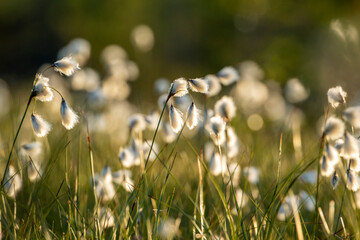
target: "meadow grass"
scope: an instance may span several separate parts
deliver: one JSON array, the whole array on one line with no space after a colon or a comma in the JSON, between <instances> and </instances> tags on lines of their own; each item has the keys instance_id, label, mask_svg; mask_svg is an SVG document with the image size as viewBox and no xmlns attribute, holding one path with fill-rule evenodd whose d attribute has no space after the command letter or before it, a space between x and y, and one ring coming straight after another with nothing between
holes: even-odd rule
<instances>
[{"instance_id":1,"label":"meadow grass","mask_svg":"<svg viewBox=\"0 0 360 240\"><path fill-rule=\"evenodd\" d=\"M120 133L94 130L91 106L74 103L81 121L72 129L77 121L70 125L69 130L62 127L60 121L52 119L53 130L46 136L35 137L30 125L23 121L30 114L28 109L35 108L37 76L27 105L14 104L8 117L1 119L2 150L1 155L4 176L1 183L0 226L1 237L8 239L206 239L290 239L359 238L358 190L359 186L357 174L351 178L350 171L360 171L352 162L360 161L358 142L354 145L351 139L347 140L347 134L356 136L352 123L344 137L345 129L340 130L340 138L344 143L337 154L338 162L329 164L331 154L325 150L325 144L333 144L334 125L329 127L328 115L340 116L346 107L338 108L331 101L325 115L323 135L316 134L316 127L311 124L299 124L299 108L289 102L287 112L280 121L271 121L264 114L250 118L248 110L238 105L237 101L248 101L248 105L257 99L243 99L241 94L234 92L240 83L265 85L258 79L243 79L244 73L228 66L213 77L224 86L215 95L210 94L210 81L205 78L191 80L179 79L174 81L164 99L152 128L145 117L150 109L141 109L145 120L134 118L130 124L113 119L108 125L125 125ZM189 108L179 110L184 103L175 102L189 94L190 102L200 109L202 119ZM41 164L37 162L40 157L22 144L36 140L41 143ZM114 134L127 134L130 127L130 133L122 144L113 141ZM309 95L302 91L293 93L303 96L292 96L291 101L303 101ZM46 117L49 110L45 103L37 103L36 108ZM331 186L329 176L335 171L338 176L336 188ZM170 123L174 132L166 133L165 123ZM348 114L344 120L351 122L356 114ZM64 75L73 75L73 69L65 69ZM198 127L189 130L189 120ZM61 72L62 64L51 66ZM102 114L105 108L101 107L94 112ZM249 119L260 119L262 123L253 123ZM208 152L208 142L212 147L210 158ZM345 104L345 95L342 102L337 98L340 106ZM293 80L290 84L301 84Z\"/></svg>"}]
</instances>

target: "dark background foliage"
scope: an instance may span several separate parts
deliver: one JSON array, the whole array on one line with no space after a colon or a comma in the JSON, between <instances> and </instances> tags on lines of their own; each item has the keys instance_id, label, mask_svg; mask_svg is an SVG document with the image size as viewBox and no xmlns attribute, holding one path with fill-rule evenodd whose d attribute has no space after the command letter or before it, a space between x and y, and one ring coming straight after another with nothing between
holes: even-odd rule
<instances>
[{"instance_id":1,"label":"dark background foliage","mask_svg":"<svg viewBox=\"0 0 360 240\"><path fill-rule=\"evenodd\" d=\"M56 60L57 51L75 37L81 37L88 40L92 47L92 56L88 65L102 72L99 57L102 49L109 44L118 44L126 49L130 58L139 65L141 73L139 81L133 86L146 96L151 96L141 89L148 89L157 77L166 77L172 79L182 76L187 77L198 77L217 71L226 65L235 65L240 61L249 59L254 60L265 70L267 77L283 83L290 77L299 77L308 86L316 91L319 85L319 80L337 81L349 75L325 74L321 71L324 64L328 64L329 59L334 59L330 67L348 64L337 61L345 54L336 52L338 44L329 30L330 20L339 19L356 24L359 19L360 2L331 0L323 1L307 1L259 0L254 1L242 0L217 1L213 0L126 1L68 0L57 1L41 0L17 0L11 1L5 0L0 2L0 76L10 83L21 80L30 81L41 64ZM143 53L136 50L130 40L130 32L137 24L145 24L151 27L155 36L155 45L151 52Z\"/></svg>"}]
</instances>

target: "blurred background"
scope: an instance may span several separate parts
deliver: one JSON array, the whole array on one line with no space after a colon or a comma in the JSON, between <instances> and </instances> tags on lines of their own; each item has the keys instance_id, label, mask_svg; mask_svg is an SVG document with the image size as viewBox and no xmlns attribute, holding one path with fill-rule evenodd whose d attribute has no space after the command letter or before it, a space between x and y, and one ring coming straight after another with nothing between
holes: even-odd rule
<instances>
[{"instance_id":1,"label":"blurred background","mask_svg":"<svg viewBox=\"0 0 360 240\"><path fill-rule=\"evenodd\" d=\"M104 70L100 62L100 54L107 45L114 44L121 46L126 50L128 57L138 65L139 71L138 81L132 83L132 93L130 98L135 101L155 99L152 85L157 78L164 77L172 80L179 77L201 77L209 73L215 73L225 66L230 65L235 66L241 61L250 59L258 63L264 70L266 79L272 79L284 85L289 78L298 77L305 86L311 90L311 96L333 85L342 84L345 89L359 87L360 83L357 71L359 60L357 38L350 44L330 30L331 22L339 18L346 28L349 24L357 29L359 21L360 2L331 0L323 1L304 1L300 4L296 2L279 0L239 0L219 1L207 0L159 1L128 1L64 0L60 1L38 0L30 1L24 0L0 1L0 78L4 79L11 86L16 86L19 81L30 83L41 65L57 60L59 50L75 38L85 38L91 45L91 55L86 65L95 69L103 76ZM145 29L138 29L138 42L133 39L138 25L145 25Z\"/></svg>"},{"instance_id":2,"label":"blurred background","mask_svg":"<svg viewBox=\"0 0 360 240\"><path fill-rule=\"evenodd\" d=\"M349 105L360 105L360 97L357 93L360 88L359 68L360 64L359 31L360 23L360 0L298 1L272 0L154 0L150 1L88 0L0 0L0 167L4 165L34 80L35 74L42 71L55 61L70 54L79 62L81 69L69 78L49 69L44 74L79 115L86 114L94 150L95 172L100 173L104 166L110 166L114 171L127 167L118 160L120 150L132 147L134 134L129 131L129 118L140 112L145 125L153 126L138 138L151 140L159 118L159 112L163 108L171 81L180 77L195 78L222 72L227 74L212 76L218 84L219 91L210 98L194 92L194 98L178 98L176 105L183 113L193 100L201 111L211 107L224 95L232 96L239 113L232 121L235 133L241 136L235 145L234 163L241 154L241 166L259 166L260 176L265 184L259 184L260 195L268 191L276 173L278 156L278 140L284 131L284 162L282 166L284 172L291 169L304 158L309 159L317 156L318 152L312 150L322 133L324 107L328 105L326 92L329 88L341 85L348 94ZM59 108L61 99L56 93L55 100L49 103L37 103L36 111L53 124L53 131L43 142L46 162L49 172L54 165L57 173L49 175L51 187L57 189L65 174L81 179L79 189L84 188L84 200L92 191L89 182L90 171L84 121L75 129L68 132L61 126ZM196 189L197 181L192 154L185 153L177 163L175 179L186 179L187 192ZM162 122L160 146L170 146L177 138L166 115ZM23 124L17 145L42 140L34 136L29 115ZM195 150L203 146L205 132L200 125L196 131L184 131L185 138L195 138ZM30 203L28 196L32 189L25 186L19 198ZM349 222L357 229L352 209L348 203L350 215ZM89 205L82 203L81 211L86 212ZM45 200L50 199L45 188L43 195ZM69 157L67 151L68 139L74 140L69 146ZM71 172L67 168L65 159L69 159ZM157 174L165 170L159 163ZM341 113L342 109L336 109L329 113ZM165 149L164 156L170 152L170 147ZM320 123L317 130L314 122ZM48 216L57 216L57 211ZM194 179L188 182L189 175ZM263 146L269 147L265 152ZM189 208L185 212L194 211Z\"/></svg>"}]
</instances>

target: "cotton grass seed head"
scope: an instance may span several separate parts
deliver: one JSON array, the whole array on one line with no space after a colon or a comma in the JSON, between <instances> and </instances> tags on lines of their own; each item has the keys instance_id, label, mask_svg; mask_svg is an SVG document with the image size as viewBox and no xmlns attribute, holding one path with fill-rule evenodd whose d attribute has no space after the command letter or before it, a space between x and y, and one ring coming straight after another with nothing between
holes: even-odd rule
<instances>
[{"instance_id":1,"label":"cotton grass seed head","mask_svg":"<svg viewBox=\"0 0 360 240\"><path fill-rule=\"evenodd\" d=\"M169 94L170 97L174 96L175 97L181 97L187 94L188 92L188 83L184 78L180 78L175 80L174 80L172 84L170 85Z\"/></svg>"},{"instance_id":2,"label":"cotton grass seed head","mask_svg":"<svg viewBox=\"0 0 360 240\"><path fill-rule=\"evenodd\" d=\"M350 159L349 158L350 164L350 169L357 173L358 172L360 172L360 160L358 155L357 157Z\"/></svg>"},{"instance_id":3,"label":"cotton grass seed head","mask_svg":"<svg viewBox=\"0 0 360 240\"><path fill-rule=\"evenodd\" d=\"M305 88L301 82L296 78L292 78L294 79L289 79L285 87L285 96L287 100L291 103L298 103L303 101L307 99L309 95L309 93Z\"/></svg>"},{"instance_id":4,"label":"cotton grass seed head","mask_svg":"<svg viewBox=\"0 0 360 240\"><path fill-rule=\"evenodd\" d=\"M354 192L358 190L360 187L360 185L358 177L357 177L355 172L351 169L347 171L347 178L346 187L350 190Z\"/></svg>"},{"instance_id":5,"label":"cotton grass seed head","mask_svg":"<svg viewBox=\"0 0 360 240\"><path fill-rule=\"evenodd\" d=\"M255 80L252 78L245 78L236 84L232 91L236 102L239 107L243 110L246 115L251 114L258 111L262 109L268 98L270 94L267 86L263 83L261 81Z\"/></svg>"},{"instance_id":6,"label":"cotton grass seed head","mask_svg":"<svg viewBox=\"0 0 360 240\"><path fill-rule=\"evenodd\" d=\"M167 143L171 143L174 142L177 137L177 134L173 131L171 126L169 122L163 122L161 126L162 126L162 137L163 141Z\"/></svg>"},{"instance_id":7,"label":"cotton grass seed head","mask_svg":"<svg viewBox=\"0 0 360 240\"><path fill-rule=\"evenodd\" d=\"M327 138L331 140L335 140L341 138L343 135L345 130L345 126L343 121L339 119L334 117L330 117L326 122L324 129L324 134Z\"/></svg>"},{"instance_id":8,"label":"cotton grass seed head","mask_svg":"<svg viewBox=\"0 0 360 240\"><path fill-rule=\"evenodd\" d=\"M332 164L330 164L326 156L324 155L323 155L320 160L320 165L321 175L324 176L328 177L334 172L334 168Z\"/></svg>"},{"instance_id":9,"label":"cotton grass seed head","mask_svg":"<svg viewBox=\"0 0 360 240\"><path fill-rule=\"evenodd\" d=\"M332 146L327 143L325 147L325 153L327 157L328 162L334 166L338 163L340 159L339 160L339 155L337 150Z\"/></svg>"},{"instance_id":10,"label":"cotton grass seed head","mask_svg":"<svg viewBox=\"0 0 360 240\"><path fill-rule=\"evenodd\" d=\"M182 117L182 113L172 105L170 106L169 117L170 123L172 130L176 133L178 133L181 129L184 123L184 121Z\"/></svg>"},{"instance_id":11,"label":"cotton grass seed head","mask_svg":"<svg viewBox=\"0 0 360 240\"><path fill-rule=\"evenodd\" d=\"M359 129L360 127L360 106L356 106L358 107L350 107L344 110L343 115L342 115L345 121L349 123L352 126L357 129Z\"/></svg>"},{"instance_id":12,"label":"cotton grass seed head","mask_svg":"<svg viewBox=\"0 0 360 240\"><path fill-rule=\"evenodd\" d=\"M99 201L106 202L111 201L114 197L116 193L115 187L111 181L107 181L106 182L107 178L101 177L99 181L98 179L98 186L97 184L95 188L98 198L101 200Z\"/></svg>"},{"instance_id":13,"label":"cotton grass seed head","mask_svg":"<svg viewBox=\"0 0 360 240\"><path fill-rule=\"evenodd\" d=\"M298 201L303 205L304 205L306 210L311 211L311 212L315 210L315 204L314 204L316 200L315 200L313 196L307 193L306 191L302 190L299 193L298 197L299 199Z\"/></svg>"},{"instance_id":14,"label":"cotton grass seed head","mask_svg":"<svg viewBox=\"0 0 360 240\"><path fill-rule=\"evenodd\" d=\"M122 186L126 191L130 192L133 190L134 186L133 180L131 179L132 175L132 172L129 170L120 170L116 172L113 172L112 175L112 179L114 183Z\"/></svg>"},{"instance_id":15,"label":"cotton grass seed head","mask_svg":"<svg viewBox=\"0 0 360 240\"><path fill-rule=\"evenodd\" d=\"M40 137L44 137L45 136L50 132L51 128L51 124L44 120L40 115L32 113L31 118L33 129L36 135L36 136Z\"/></svg>"},{"instance_id":16,"label":"cotton grass seed head","mask_svg":"<svg viewBox=\"0 0 360 240\"><path fill-rule=\"evenodd\" d=\"M146 122L144 116L141 114L134 114L129 118L128 123L130 131L133 132L138 133L144 131L146 128Z\"/></svg>"},{"instance_id":17,"label":"cotton grass seed head","mask_svg":"<svg viewBox=\"0 0 360 240\"><path fill-rule=\"evenodd\" d=\"M99 229L101 232L108 228L115 226L115 218L113 213L111 209L109 208L101 207L100 213L98 213L99 225Z\"/></svg>"},{"instance_id":18,"label":"cotton grass seed head","mask_svg":"<svg viewBox=\"0 0 360 240\"><path fill-rule=\"evenodd\" d=\"M247 205L248 200L248 196L243 191L241 188L238 188L235 193L236 200L238 205L239 205L240 208L245 207L246 203Z\"/></svg>"},{"instance_id":19,"label":"cotton grass seed head","mask_svg":"<svg viewBox=\"0 0 360 240\"><path fill-rule=\"evenodd\" d=\"M197 92L205 94L208 92L209 86L205 80L200 78L193 78L195 79L190 79L188 80L189 84L189 88L194 92Z\"/></svg>"},{"instance_id":20,"label":"cotton grass seed head","mask_svg":"<svg viewBox=\"0 0 360 240\"><path fill-rule=\"evenodd\" d=\"M159 122L160 116L158 112L156 111L152 111L151 113L146 116L145 117L146 127L151 130L156 130L158 122Z\"/></svg>"},{"instance_id":21,"label":"cotton grass seed head","mask_svg":"<svg viewBox=\"0 0 360 240\"><path fill-rule=\"evenodd\" d=\"M343 90L341 86L336 86L338 87L330 88L327 93L328 99L329 104L334 108L336 108L341 104L345 104L346 102L347 93Z\"/></svg>"},{"instance_id":22,"label":"cotton grass seed head","mask_svg":"<svg viewBox=\"0 0 360 240\"><path fill-rule=\"evenodd\" d=\"M240 63L238 68L241 76L241 78L251 78L257 80L262 80L264 77L264 72L259 65L255 62L250 60L247 60Z\"/></svg>"},{"instance_id":23,"label":"cotton grass seed head","mask_svg":"<svg viewBox=\"0 0 360 240\"><path fill-rule=\"evenodd\" d=\"M70 56L69 56L62 58L62 59L55 62L54 65L54 70L69 77L70 76L77 70L80 69L78 62L73 58Z\"/></svg>"},{"instance_id":24,"label":"cotton grass seed head","mask_svg":"<svg viewBox=\"0 0 360 240\"><path fill-rule=\"evenodd\" d=\"M132 152L131 148L120 148L119 154L118 156L121 163L125 168L129 168L135 165L135 157L133 151Z\"/></svg>"},{"instance_id":25,"label":"cotton grass seed head","mask_svg":"<svg viewBox=\"0 0 360 240\"><path fill-rule=\"evenodd\" d=\"M35 182L40 179L43 172L43 170L41 168L40 163L39 163L35 161L31 161L28 166L27 171L28 169L28 177L30 181L31 182Z\"/></svg>"},{"instance_id":26,"label":"cotton grass seed head","mask_svg":"<svg viewBox=\"0 0 360 240\"><path fill-rule=\"evenodd\" d=\"M346 132L344 136L344 144L342 150L342 156L347 159L355 158L359 156L359 144L357 139L352 135L350 133Z\"/></svg>"},{"instance_id":27,"label":"cotton grass seed head","mask_svg":"<svg viewBox=\"0 0 360 240\"><path fill-rule=\"evenodd\" d=\"M235 158L239 153L239 145L237 144L233 144L235 145L228 145L227 148L228 146L227 150L227 154L229 159Z\"/></svg>"},{"instance_id":28,"label":"cotton grass seed head","mask_svg":"<svg viewBox=\"0 0 360 240\"><path fill-rule=\"evenodd\" d=\"M237 71L234 67L228 66L220 70L217 74L217 76L220 82L225 86L227 86L239 80L239 75Z\"/></svg>"},{"instance_id":29,"label":"cotton grass seed head","mask_svg":"<svg viewBox=\"0 0 360 240\"><path fill-rule=\"evenodd\" d=\"M12 198L14 198L21 189L22 187L22 180L20 175L12 165L10 165L6 174L5 179L5 184L4 189L8 196Z\"/></svg>"},{"instance_id":30,"label":"cotton grass seed head","mask_svg":"<svg viewBox=\"0 0 360 240\"><path fill-rule=\"evenodd\" d=\"M209 171L215 176L217 176L221 174L222 172L225 173L227 169L226 164L226 159L223 155L222 159L220 155L218 152L213 152L213 153L210 159L209 166Z\"/></svg>"},{"instance_id":31,"label":"cotton grass seed head","mask_svg":"<svg viewBox=\"0 0 360 240\"><path fill-rule=\"evenodd\" d=\"M79 121L79 117L68 105L64 98L62 98L60 110L62 121L62 125L68 130L72 129L78 122Z\"/></svg>"},{"instance_id":32,"label":"cotton grass seed head","mask_svg":"<svg viewBox=\"0 0 360 240\"><path fill-rule=\"evenodd\" d=\"M71 88L72 89L77 91L84 90L90 92L95 90L100 87L101 81L100 74L93 69L91 68L85 68L79 71L78 71L72 76L70 84ZM105 80L103 83L104 84Z\"/></svg>"},{"instance_id":33,"label":"cotton grass seed head","mask_svg":"<svg viewBox=\"0 0 360 240\"><path fill-rule=\"evenodd\" d=\"M90 43L86 39L80 38L76 38L72 40L69 43L58 51L58 59L71 55L79 64L80 66L84 66L89 58L91 54L91 47Z\"/></svg>"},{"instance_id":34,"label":"cotton grass seed head","mask_svg":"<svg viewBox=\"0 0 360 240\"><path fill-rule=\"evenodd\" d=\"M111 168L109 166L105 165L102 170L101 172L101 176L103 177L105 182L110 182L112 181L112 177Z\"/></svg>"},{"instance_id":35,"label":"cotton grass seed head","mask_svg":"<svg viewBox=\"0 0 360 240\"><path fill-rule=\"evenodd\" d=\"M21 145L21 146L18 152L19 158L26 164L32 160L34 161L38 160L40 156L42 153L42 143L40 142L32 142Z\"/></svg>"},{"instance_id":36,"label":"cotton grass seed head","mask_svg":"<svg viewBox=\"0 0 360 240\"><path fill-rule=\"evenodd\" d=\"M222 117L217 115L210 118L209 121L206 126L207 131L211 134L209 135L213 135L217 137L221 134L224 133L225 127L226 125Z\"/></svg>"},{"instance_id":37,"label":"cotton grass seed head","mask_svg":"<svg viewBox=\"0 0 360 240\"><path fill-rule=\"evenodd\" d=\"M159 225L159 231L158 236L159 234L160 239L176 239L180 234L179 228L181 221L181 219L180 218L174 219L170 217L165 220L166 221L161 221Z\"/></svg>"},{"instance_id":38,"label":"cotton grass seed head","mask_svg":"<svg viewBox=\"0 0 360 240\"><path fill-rule=\"evenodd\" d=\"M260 174L259 169L253 166L249 166L251 167L246 167L243 169L244 173L244 177L247 178L248 182L253 184L257 184L259 182L259 178Z\"/></svg>"},{"instance_id":39,"label":"cotton grass seed head","mask_svg":"<svg viewBox=\"0 0 360 240\"><path fill-rule=\"evenodd\" d=\"M228 96L223 96L222 98L215 103L215 108L214 106L215 114L216 114L224 118L224 120L228 122L229 121L235 116L236 112L236 108L234 102L232 98Z\"/></svg>"},{"instance_id":40,"label":"cotton grass seed head","mask_svg":"<svg viewBox=\"0 0 360 240\"><path fill-rule=\"evenodd\" d=\"M304 172L301 176L301 180L305 182L305 183L312 184L316 184L317 180L317 171L315 170L311 170Z\"/></svg>"},{"instance_id":41,"label":"cotton grass seed head","mask_svg":"<svg viewBox=\"0 0 360 240\"><path fill-rule=\"evenodd\" d=\"M229 126L228 126L226 130L227 136L226 135L227 139L227 144L228 146L237 145L238 143L238 138L235 132L234 128L233 128Z\"/></svg>"},{"instance_id":42,"label":"cotton grass seed head","mask_svg":"<svg viewBox=\"0 0 360 240\"><path fill-rule=\"evenodd\" d=\"M210 75L206 75L205 78L204 78L208 86L208 92L205 94L209 97L215 96L219 94L222 88L219 80L215 75L209 74Z\"/></svg>"},{"instance_id":43,"label":"cotton grass seed head","mask_svg":"<svg viewBox=\"0 0 360 240\"><path fill-rule=\"evenodd\" d=\"M211 134L210 135L211 139L212 139L214 144L217 146L223 146L225 144L226 140L226 136L225 131L223 131L217 135Z\"/></svg>"},{"instance_id":44,"label":"cotton grass seed head","mask_svg":"<svg viewBox=\"0 0 360 240\"><path fill-rule=\"evenodd\" d=\"M159 147L157 143L155 141L153 144L149 158L150 161L154 161L156 159L157 155L159 152ZM142 147L143 147L143 154L145 157L146 158L149 154L151 145L151 141L145 141Z\"/></svg>"},{"instance_id":45,"label":"cotton grass seed head","mask_svg":"<svg viewBox=\"0 0 360 240\"><path fill-rule=\"evenodd\" d=\"M141 149L141 144L140 140L133 138L131 142L130 148L134 156L134 165L138 166L139 164L140 166L140 157L141 151L144 149Z\"/></svg>"},{"instance_id":46,"label":"cotton grass seed head","mask_svg":"<svg viewBox=\"0 0 360 240\"><path fill-rule=\"evenodd\" d=\"M160 94L165 94L167 93L169 88L170 88L170 83L168 79L164 78L160 78L156 80L154 84L154 89L157 94L162 95Z\"/></svg>"},{"instance_id":47,"label":"cotton grass seed head","mask_svg":"<svg viewBox=\"0 0 360 240\"><path fill-rule=\"evenodd\" d=\"M199 111L193 102L192 102L189 107L187 111L187 117L186 115L187 123L186 121L187 126L190 130L197 126L199 121Z\"/></svg>"},{"instance_id":48,"label":"cotton grass seed head","mask_svg":"<svg viewBox=\"0 0 360 240\"><path fill-rule=\"evenodd\" d=\"M97 195L100 200L105 202L109 201L113 199L116 193L115 188L112 181L112 177L111 168L107 166L105 166L102 170L100 176L99 174L95 174L94 178L95 186L95 190Z\"/></svg>"},{"instance_id":49,"label":"cotton grass seed head","mask_svg":"<svg viewBox=\"0 0 360 240\"><path fill-rule=\"evenodd\" d=\"M53 98L53 93L49 85L49 79L45 77L40 74L37 74L36 79L37 79L32 91L33 96L38 100L42 102L48 102L52 100Z\"/></svg>"}]
</instances>

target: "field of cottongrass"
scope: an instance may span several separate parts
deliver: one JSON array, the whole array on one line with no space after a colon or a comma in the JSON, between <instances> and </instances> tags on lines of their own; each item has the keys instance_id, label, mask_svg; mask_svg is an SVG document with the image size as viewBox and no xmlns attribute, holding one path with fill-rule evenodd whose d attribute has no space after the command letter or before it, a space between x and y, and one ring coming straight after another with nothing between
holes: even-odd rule
<instances>
[{"instance_id":1,"label":"field of cottongrass","mask_svg":"<svg viewBox=\"0 0 360 240\"><path fill-rule=\"evenodd\" d=\"M347 90L338 85L325 91L317 99L328 99L328 105L318 111L324 112L317 124L307 124L306 112L302 110L302 103L308 99L311 92L298 78L289 79L283 87L274 81L268 80L260 66L252 61L242 61L235 66L227 66L201 77L155 80L154 89L158 96L157 104L147 103L138 107L127 98L137 90L130 87L141 71L120 46L114 45L105 47L100 56L104 68L95 70L86 66L90 53L90 44L84 39L75 39L59 51L57 62L41 66L33 79L26 82L25 89L10 90L4 81L0 81L0 121L1 125L0 156L3 176L1 184L0 225L1 238L10 239L246 239L359 239L360 180L358 174L360 170L358 131L360 127L360 107L348 104ZM340 27L341 22L333 22L333 30L346 41L350 35ZM21 98L19 105L13 100Z\"/></svg>"}]
</instances>

